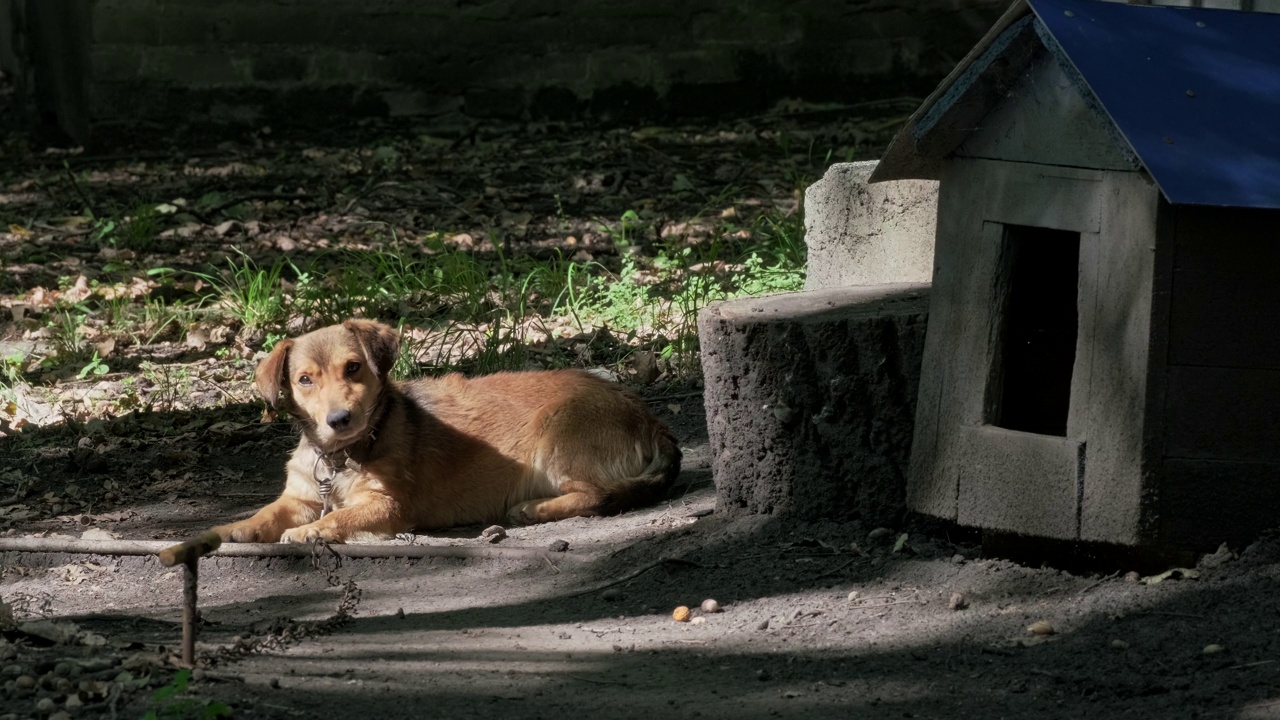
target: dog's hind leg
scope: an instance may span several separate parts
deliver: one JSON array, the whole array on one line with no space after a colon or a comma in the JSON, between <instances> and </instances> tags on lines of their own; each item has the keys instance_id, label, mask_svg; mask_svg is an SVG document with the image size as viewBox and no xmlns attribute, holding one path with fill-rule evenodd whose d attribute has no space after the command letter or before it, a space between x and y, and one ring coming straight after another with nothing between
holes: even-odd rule
<instances>
[{"instance_id":1,"label":"dog's hind leg","mask_svg":"<svg viewBox=\"0 0 1280 720\"><path fill-rule=\"evenodd\" d=\"M575 517L589 517L599 515L598 508L601 502L601 495L592 487L584 483L569 483L565 486L584 486L592 489L586 491L570 488L564 488L569 491L557 497L535 499L517 504L508 511L507 518L508 523L514 525L524 525L555 521Z\"/></svg>"}]
</instances>

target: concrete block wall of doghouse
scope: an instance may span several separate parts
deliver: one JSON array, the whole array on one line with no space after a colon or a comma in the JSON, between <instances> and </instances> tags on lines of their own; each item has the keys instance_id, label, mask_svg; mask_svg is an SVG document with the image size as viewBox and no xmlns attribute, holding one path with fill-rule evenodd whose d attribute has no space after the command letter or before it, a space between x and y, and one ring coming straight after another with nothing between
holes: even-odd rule
<instances>
[{"instance_id":1,"label":"concrete block wall of doghouse","mask_svg":"<svg viewBox=\"0 0 1280 720\"><path fill-rule=\"evenodd\" d=\"M930 181L866 184L875 163L836 164L805 193L806 241L809 251L806 292L718 302L699 315L707 416L719 512L731 515L752 513L861 520L870 525L894 525L905 511L905 488L927 314L937 183Z\"/></svg>"}]
</instances>

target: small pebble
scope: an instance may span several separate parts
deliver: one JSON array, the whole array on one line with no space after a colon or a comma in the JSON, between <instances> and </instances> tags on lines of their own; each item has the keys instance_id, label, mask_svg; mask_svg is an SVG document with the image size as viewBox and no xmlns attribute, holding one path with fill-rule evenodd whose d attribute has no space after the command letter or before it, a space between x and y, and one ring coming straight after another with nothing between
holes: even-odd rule
<instances>
[{"instance_id":1,"label":"small pebble","mask_svg":"<svg viewBox=\"0 0 1280 720\"><path fill-rule=\"evenodd\" d=\"M397 609L396 613L396 617L400 619L404 619L406 615L402 607Z\"/></svg>"},{"instance_id":2,"label":"small pebble","mask_svg":"<svg viewBox=\"0 0 1280 720\"><path fill-rule=\"evenodd\" d=\"M23 666L16 664L7 665L3 670L3 675L13 677L18 676L23 674L24 670Z\"/></svg>"},{"instance_id":3,"label":"small pebble","mask_svg":"<svg viewBox=\"0 0 1280 720\"><path fill-rule=\"evenodd\" d=\"M1204 647L1202 651L1203 655L1213 655L1220 654L1226 651L1226 649L1223 645L1217 644L1209 644Z\"/></svg>"},{"instance_id":4,"label":"small pebble","mask_svg":"<svg viewBox=\"0 0 1280 720\"><path fill-rule=\"evenodd\" d=\"M966 598L962 593L957 592L952 594L949 600L948 607L954 611L965 609L968 605Z\"/></svg>"},{"instance_id":5,"label":"small pebble","mask_svg":"<svg viewBox=\"0 0 1280 720\"><path fill-rule=\"evenodd\" d=\"M691 610L686 606L679 606L673 611L672 616L676 622L688 622L691 617Z\"/></svg>"},{"instance_id":6,"label":"small pebble","mask_svg":"<svg viewBox=\"0 0 1280 720\"><path fill-rule=\"evenodd\" d=\"M567 540L559 539L552 542L547 548L548 551L560 553L565 552L569 549L569 544Z\"/></svg>"},{"instance_id":7,"label":"small pebble","mask_svg":"<svg viewBox=\"0 0 1280 720\"><path fill-rule=\"evenodd\" d=\"M770 625L770 619L765 619L757 625L757 629L762 631L768 629Z\"/></svg>"},{"instance_id":8,"label":"small pebble","mask_svg":"<svg viewBox=\"0 0 1280 720\"><path fill-rule=\"evenodd\" d=\"M74 666L72 663L65 661L57 663L54 669L54 674L60 677L67 677L71 675Z\"/></svg>"},{"instance_id":9,"label":"small pebble","mask_svg":"<svg viewBox=\"0 0 1280 720\"><path fill-rule=\"evenodd\" d=\"M622 598L622 592L616 588L608 588L602 592L600 598L608 602L613 602Z\"/></svg>"},{"instance_id":10,"label":"small pebble","mask_svg":"<svg viewBox=\"0 0 1280 720\"><path fill-rule=\"evenodd\" d=\"M878 527L869 532L867 538L869 541L876 542L888 537L893 534L893 531L887 528L882 527Z\"/></svg>"},{"instance_id":11,"label":"small pebble","mask_svg":"<svg viewBox=\"0 0 1280 720\"><path fill-rule=\"evenodd\" d=\"M691 619L690 622L693 625L698 625L702 624L706 622L706 618L703 616L699 616Z\"/></svg>"},{"instance_id":12,"label":"small pebble","mask_svg":"<svg viewBox=\"0 0 1280 720\"><path fill-rule=\"evenodd\" d=\"M37 701L35 706L37 711L41 713L49 713L53 711L55 707L54 699L46 697Z\"/></svg>"},{"instance_id":13,"label":"small pebble","mask_svg":"<svg viewBox=\"0 0 1280 720\"><path fill-rule=\"evenodd\" d=\"M33 689L36 684L35 678L29 675L22 675L15 679L15 686L19 689L26 690Z\"/></svg>"},{"instance_id":14,"label":"small pebble","mask_svg":"<svg viewBox=\"0 0 1280 720\"><path fill-rule=\"evenodd\" d=\"M1136 571L1130 571L1124 575L1123 582L1132 583L1138 583L1141 579L1141 575Z\"/></svg>"},{"instance_id":15,"label":"small pebble","mask_svg":"<svg viewBox=\"0 0 1280 720\"><path fill-rule=\"evenodd\" d=\"M1055 629L1048 621L1037 621L1027 627L1028 632L1035 635L1051 635L1055 633Z\"/></svg>"},{"instance_id":16,"label":"small pebble","mask_svg":"<svg viewBox=\"0 0 1280 720\"><path fill-rule=\"evenodd\" d=\"M1129 648L1129 644L1125 641L1118 639L1113 639L1110 644L1111 648L1118 650L1125 650Z\"/></svg>"},{"instance_id":17,"label":"small pebble","mask_svg":"<svg viewBox=\"0 0 1280 720\"><path fill-rule=\"evenodd\" d=\"M67 696L65 703L65 707L69 709L79 708L84 705L84 704L78 694L72 693Z\"/></svg>"},{"instance_id":18,"label":"small pebble","mask_svg":"<svg viewBox=\"0 0 1280 720\"><path fill-rule=\"evenodd\" d=\"M279 689L280 685L280 682L278 678L272 678L269 682L269 686L273 689Z\"/></svg>"},{"instance_id":19,"label":"small pebble","mask_svg":"<svg viewBox=\"0 0 1280 720\"><path fill-rule=\"evenodd\" d=\"M860 599L861 595L859 591L855 590L848 593L847 598L850 602Z\"/></svg>"},{"instance_id":20,"label":"small pebble","mask_svg":"<svg viewBox=\"0 0 1280 720\"><path fill-rule=\"evenodd\" d=\"M504 527L497 525L493 525L484 529L481 534L481 538L486 539L490 543L497 543L506 538L507 534Z\"/></svg>"},{"instance_id":21,"label":"small pebble","mask_svg":"<svg viewBox=\"0 0 1280 720\"><path fill-rule=\"evenodd\" d=\"M713 599L705 599L701 605L701 610L705 613L712 614L720 612L721 608L719 603Z\"/></svg>"},{"instance_id":22,"label":"small pebble","mask_svg":"<svg viewBox=\"0 0 1280 720\"><path fill-rule=\"evenodd\" d=\"M964 564L968 560L962 555L957 553L951 557L951 561L953 564L960 565Z\"/></svg>"}]
</instances>

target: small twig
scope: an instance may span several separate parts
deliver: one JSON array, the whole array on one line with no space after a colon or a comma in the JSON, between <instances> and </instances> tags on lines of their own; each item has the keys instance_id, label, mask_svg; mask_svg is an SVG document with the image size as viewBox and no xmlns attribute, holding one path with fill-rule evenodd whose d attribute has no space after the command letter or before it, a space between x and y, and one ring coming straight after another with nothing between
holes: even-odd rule
<instances>
[{"instance_id":1,"label":"small twig","mask_svg":"<svg viewBox=\"0 0 1280 720\"><path fill-rule=\"evenodd\" d=\"M647 403L653 403L664 402L668 400L680 399L702 395L704 391L700 390L688 392L666 395L647 399Z\"/></svg>"},{"instance_id":2,"label":"small twig","mask_svg":"<svg viewBox=\"0 0 1280 720\"><path fill-rule=\"evenodd\" d=\"M228 391L218 384L209 379L199 375L195 378L209 385L224 395L225 397L233 402L238 402L239 400Z\"/></svg>"},{"instance_id":3,"label":"small twig","mask_svg":"<svg viewBox=\"0 0 1280 720\"><path fill-rule=\"evenodd\" d=\"M549 567L555 571L555 573L560 574L561 572L560 568L553 563L550 558L545 555L543 557Z\"/></svg>"},{"instance_id":4,"label":"small twig","mask_svg":"<svg viewBox=\"0 0 1280 720\"><path fill-rule=\"evenodd\" d=\"M70 169L69 165L64 165L64 172L76 193L80 198L84 204L84 206L91 216L98 217L94 209L93 204L89 199L80 186L74 175Z\"/></svg>"},{"instance_id":5,"label":"small twig","mask_svg":"<svg viewBox=\"0 0 1280 720\"><path fill-rule=\"evenodd\" d=\"M813 577L814 580L820 579L835 575L852 565L862 558L856 557L831 570L822 573Z\"/></svg>"},{"instance_id":6,"label":"small twig","mask_svg":"<svg viewBox=\"0 0 1280 720\"><path fill-rule=\"evenodd\" d=\"M1254 662L1236 665L1228 667L1229 670L1240 669L1270 664L1276 662L1275 660L1263 660Z\"/></svg>"},{"instance_id":7,"label":"small twig","mask_svg":"<svg viewBox=\"0 0 1280 720\"><path fill-rule=\"evenodd\" d=\"M1110 580L1119 576L1121 571L1115 571L1117 572L1105 576L1081 590L1078 595L1081 596L1098 587Z\"/></svg>"},{"instance_id":8,"label":"small twig","mask_svg":"<svg viewBox=\"0 0 1280 720\"><path fill-rule=\"evenodd\" d=\"M1165 611L1135 611L1127 614L1132 615L1138 615L1161 616L1186 618L1197 619L1204 619L1203 615Z\"/></svg>"},{"instance_id":9,"label":"small twig","mask_svg":"<svg viewBox=\"0 0 1280 720\"><path fill-rule=\"evenodd\" d=\"M571 678L586 682L609 685L618 685L628 687L632 686L634 684L625 682L608 680L595 679L583 676L575 675L570 675Z\"/></svg>"},{"instance_id":10,"label":"small twig","mask_svg":"<svg viewBox=\"0 0 1280 720\"><path fill-rule=\"evenodd\" d=\"M914 604L920 605L925 604L920 601L912 599L914 600L907 600L884 603L880 603L871 605L857 605L847 608L851 610L859 610L878 609L895 605Z\"/></svg>"},{"instance_id":11,"label":"small twig","mask_svg":"<svg viewBox=\"0 0 1280 720\"><path fill-rule=\"evenodd\" d=\"M667 563L678 564L706 569L712 569L713 566L709 566L681 558L673 557L661 557L647 564L627 575L612 581L568 595L567 597L576 597L596 593L634 579L647 572Z\"/></svg>"}]
</instances>

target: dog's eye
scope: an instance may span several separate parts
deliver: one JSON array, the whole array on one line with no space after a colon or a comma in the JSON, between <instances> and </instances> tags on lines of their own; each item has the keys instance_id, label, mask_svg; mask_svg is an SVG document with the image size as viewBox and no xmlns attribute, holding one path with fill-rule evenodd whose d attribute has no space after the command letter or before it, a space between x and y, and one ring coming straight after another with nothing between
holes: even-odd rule
<instances>
[{"instance_id":1,"label":"dog's eye","mask_svg":"<svg viewBox=\"0 0 1280 720\"><path fill-rule=\"evenodd\" d=\"M312 380L309 375L300 375L297 381L299 385L308 386L312 385Z\"/></svg>"},{"instance_id":2,"label":"dog's eye","mask_svg":"<svg viewBox=\"0 0 1280 720\"><path fill-rule=\"evenodd\" d=\"M358 372L360 368L360 363L353 361L347 363L345 368L345 372L347 376L351 376Z\"/></svg>"}]
</instances>

